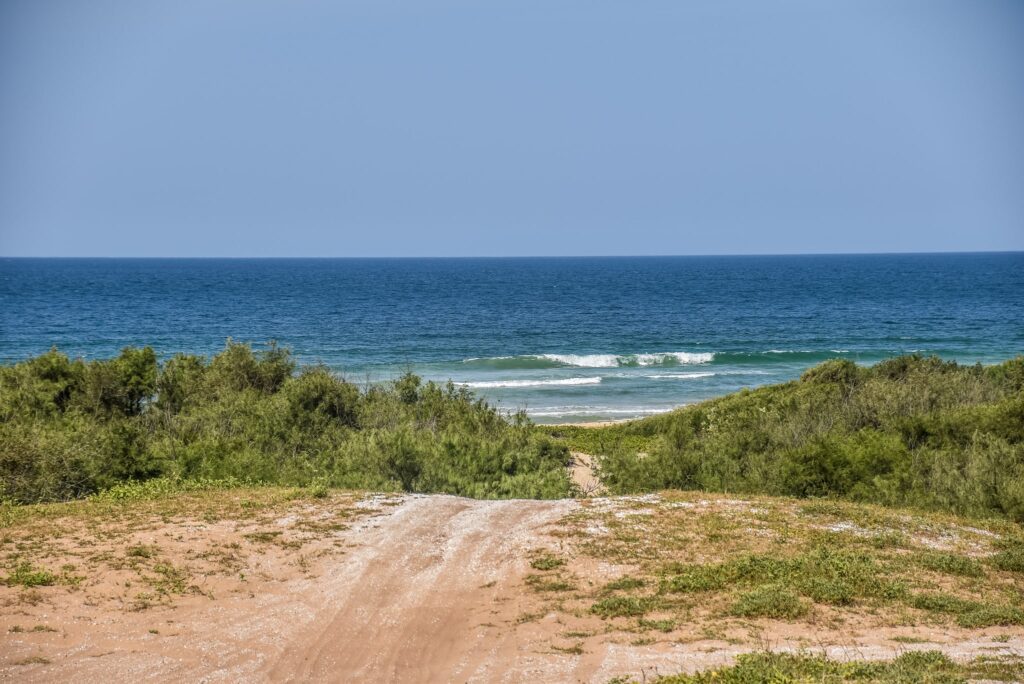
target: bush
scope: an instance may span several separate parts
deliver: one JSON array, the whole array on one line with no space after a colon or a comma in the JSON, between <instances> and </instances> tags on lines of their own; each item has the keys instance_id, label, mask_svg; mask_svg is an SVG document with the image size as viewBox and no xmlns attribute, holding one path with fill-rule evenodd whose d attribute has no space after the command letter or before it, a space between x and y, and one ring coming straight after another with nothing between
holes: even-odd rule
<instances>
[{"instance_id":1,"label":"bush","mask_svg":"<svg viewBox=\"0 0 1024 684\"><path fill-rule=\"evenodd\" d=\"M22 502L66 500L109 489L108 497L130 497L137 487L176 488L178 483L251 481L308 487L324 494L329 486L382 490L449 493L484 498L519 497L559 498L570 494L567 448L535 430L521 414L508 419L463 388L424 382L412 375L362 391L320 365L296 370L288 351L273 344L260 351L229 340L224 350L210 360L178 354L159 365L153 349L125 349L115 360L72 361L55 350L13 366L0 366L0 497Z\"/></svg>"},{"instance_id":2,"label":"bush","mask_svg":"<svg viewBox=\"0 0 1024 684\"><path fill-rule=\"evenodd\" d=\"M568 439L585 439L599 456L600 476L613 493L623 494L671 489L693 489L806 497L837 497L889 505L922 507L975 516L1001 516L1024 522L1024 356L992 367L964 366L934 358L907 356L884 361L871 368L859 368L847 361L829 361L809 370L797 381L740 392L627 425L591 430L584 437L567 431Z\"/></svg>"},{"instance_id":3,"label":"bush","mask_svg":"<svg viewBox=\"0 0 1024 684\"><path fill-rule=\"evenodd\" d=\"M300 375L292 381L285 384L282 392L287 402L290 415L293 422L322 424L326 422L336 421L343 425L354 427L357 421L359 393L355 386L344 382L340 382L324 367L305 368Z\"/></svg>"},{"instance_id":4,"label":"bush","mask_svg":"<svg viewBox=\"0 0 1024 684\"><path fill-rule=\"evenodd\" d=\"M117 415L131 416L140 414L145 402L150 399L156 389L157 369L157 359L153 349L148 347L141 349L125 348L119 357L108 361L97 361L85 365L77 400L86 411L104 416Z\"/></svg>"}]
</instances>

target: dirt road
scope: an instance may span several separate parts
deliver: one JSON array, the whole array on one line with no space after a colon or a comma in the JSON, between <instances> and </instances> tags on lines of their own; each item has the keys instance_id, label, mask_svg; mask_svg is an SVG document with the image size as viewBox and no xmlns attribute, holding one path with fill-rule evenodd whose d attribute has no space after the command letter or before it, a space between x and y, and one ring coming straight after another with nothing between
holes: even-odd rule
<instances>
[{"instance_id":1,"label":"dirt road","mask_svg":"<svg viewBox=\"0 0 1024 684\"><path fill-rule=\"evenodd\" d=\"M152 520L120 537L65 531L60 536L97 557L129 557L134 544L152 544L169 563L190 563L201 590L149 608L127 605L116 593L130 582L112 570L100 571L76 589L54 586L37 591L0 589L0 678L20 681L315 682L605 682L616 676L675 672L725 664L737 653L763 648L762 640L741 645L714 637L690 642L652 643L606 632L600 617L547 611L542 595L527 585L531 560L543 549L560 549L559 522L584 505L579 501L479 501L446 496L400 496L347 502L368 514L346 518L350 523L296 546L289 535L336 513L336 501L307 503L263 520ZM836 657L893 657L896 648L940 648L961 659L992 652L1024 654L1024 633L1017 629L994 642L992 633L932 632L936 643L906 646L885 641L891 634L854 635L817 644ZM250 549L244 570L218 574L201 570L199 559L215 559L226 549ZM622 570L591 563L576 567L578 582L598 587ZM780 635L774 647L807 642L808 634ZM66 547L45 552L54 564L62 562L74 549Z\"/></svg>"},{"instance_id":2,"label":"dirt road","mask_svg":"<svg viewBox=\"0 0 1024 684\"><path fill-rule=\"evenodd\" d=\"M313 575L304 574L284 560L281 548L267 548L256 576L245 578L250 590L231 593L213 602L201 596L141 611L101 609L95 594L58 593L35 605L9 598L5 627L0 653L0 678L24 681L396 681L521 681L533 673L563 680L561 664L555 673L534 650L533 640L520 638L514 626L531 598L520 582L529 568L528 552L544 539L544 530L578 505L576 501L479 501L446 496L412 496L369 501L377 514L340 533L345 553L320 560ZM222 547L234 543L229 524L198 526L190 546L209 542ZM22 626L35 622L48 627L44 631ZM156 536L180 537L177 531Z\"/></svg>"},{"instance_id":3,"label":"dirt road","mask_svg":"<svg viewBox=\"0 0 1024 684\"><path fill-rule=\"evenodd\" d=\"M286 681L364 680L421 682L425 681L520 680L534 655L503 627L526 609L516 585L528 568L527 551L536 544L545 526L557 521L575 505L573 501L547 502L525 501L474 501L450 497L425 497L411 499L366 536L363 549L323 577L323 597L337 597L328 603L314 596L321 619L298 633L269 671L270 679Z\"/></svg>"}]
</instances>

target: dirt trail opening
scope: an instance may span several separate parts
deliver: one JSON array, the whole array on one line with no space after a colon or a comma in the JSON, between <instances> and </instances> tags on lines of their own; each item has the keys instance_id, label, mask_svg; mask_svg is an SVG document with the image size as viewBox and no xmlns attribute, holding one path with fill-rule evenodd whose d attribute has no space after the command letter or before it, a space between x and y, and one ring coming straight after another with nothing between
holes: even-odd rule
<instances>
[{"instance_id":1,"label":"dirt trail opening","mask_svg":"<svg viewBox=\"0 0 1024 684\"><path fill-rule=\"evenodd\" d=\"M587 497L604 495L606 490L595 473L594 456L581 452L570 452L573 460L570 469L570 473L573 481L577 486L583 496Z\"/></svg>"}]
</instances>

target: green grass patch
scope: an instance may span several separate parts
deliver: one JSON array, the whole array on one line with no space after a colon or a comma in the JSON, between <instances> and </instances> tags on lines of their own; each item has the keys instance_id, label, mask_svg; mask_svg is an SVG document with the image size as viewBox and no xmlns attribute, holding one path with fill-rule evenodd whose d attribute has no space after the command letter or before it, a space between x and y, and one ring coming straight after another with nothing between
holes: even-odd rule
<instances>
[{"instance_id":1,"label":"green grass patch","mask_svg":"<svg viewBox=\"0 0 1024 684\"><path fill-rule=\"evenodd\" d=\"M790 620L805 616L809 611L809 606L796 593L784 586L776 584L762 586L741 595L737 601L731 606L730 612L734 615L742 617L755 618L759 617Z\"/></svg>"},{"instance_id":2,"label":"green grass patch","mask_svg":"<svg viewBox=\"0 0 1024 684\"><path fill-rule=\"evenodd\" d=\"M564 565L564 560L553 555L546 554L532 560L530 564L532 568L543 571L553 570Z\"/></svg>"},{"instance_id":3,"label":"green grass patch","mask_svg":"<svg viewBox=\"0 0 1024 684\"><path fill-rule=\"evenodd\" d=\"M928 593L915 595L908 600L909 605L919 609L935 612L954 614L965 613L979 609L982 604L945 593Z\"/></svg>"},{"instance_id":4,"label":"green grass patch","mask_svg":"<svg viewBox=\"0 0 1024 684\"><path fill-rule=\"evenodd\" d=\"M959 625L968 628L980 628L994 626L1003 626L1024 625L1024 611L1014 606L986 603L967 599L940 592L914 595L907 601L912 607L931 612L953 615Z\"/></svg>"},{"instance_id":5,"label":"green grass patch","mask_svg":"<svg viewBox=\"0 0 1024 684\"><path fill-rule=\"evenodd\" d=\"M665 588L669 591L679 593L694 593L723 590L735 580L731 577L734 566L730 564L716 564L710 565L676 566L677 573L665 582ZM729 575L725 573L726 567L730 571Z\"/></svg>"},{"instance_id":6,"label":"green grass patch","mask_svg":"<svg viewBox=\"0 0 1024 684\"><path fill-rule=\"evenodd\" d=\"M890 599L897 598L905 592L905 587L899 582L888 579L888 573L872 556L843 549L836 550L821 545L791 558L752 554L717 564L685 566L662 584L667 591L685 593L720 591L730 588L770 584L776 584L820 603L839 605L847 605L859 599L871 598Z\"/></svg>"},{"instance_id":7,"label":"green grass patch","mask_svg":"<svg viewBox=\"0 0 1024 684\"><path fill-rule=\"evenodd\" d=\"M990 558L991 565L1000 570L1020 573L1024 573L1024 540L1018 539L1011 539L1009 540L1004 540L999 543L1000 550Z\"/></svg>"},{"instance_id":8,"label":"green grass patch","mask_svg":"<svg viewBox=\"0 0 1024 684\"><path fill-rule=\"evenodd\" d=\"M563 578L544 575L532 574L525 577L525 583L534 590L540 592L559 592L570 591L575 588L573 584Z\"/></svg>"},{"instance_id":9,"label":"green grass patch","mask_svg":"<svg viewBox=\"0 0 1024 684\"><path fill-rule=\"evenodd\" d=\"M965 556L951 553L928 551L914 554L913 559L918 565L926 569L950 575L966 577L983 577L985 573L983 565L975 559Z\"/></svg>"},{"instance_id":10,"label":"green grass patch","mask_svg":"<svg viewBox=\"0 0 1024 684\"><path fill-rule=\"evenodd\" d=\"M983 604L975 610L964 613L957 616L957 623L961 626L967 628L982 628L994 626L1017 626L1024 625L1024 611L1015 606Z\"/></svg>"},{"instance_id":11,"label":"green grass patch","mask_svg":"<svg viewBox=\"0 0 1024 684\"><path fill-rule=\"evenodd\" d=\"M185 569L178 568L168 563L158 563L152 568L155 573L155 577L150 580L151 584L158 593L163 595L176 594L186 594L191 588L188 583L189 575Z\"/></svg>"},{"instance_id":12,"label":"green grass patch","mask_svg":"<svg viewBox=\"0 0 1024 684\"><path fill-rule=\"evenodd\" d=\"M637 625L642 629L648 630L652 629L666 633L671 632L676 626L676 621L672 619L668 619L652 620L644 618L640 618Z\"/></svg>"},{"instance_id":13,"label":"green grass patch","mask_svg":"<svg viewBox=\"0 0 1024 684\"><path fill-rule=\"evenodd\" d=\"M1024 675L1024 662L1019 659L979 659L971 663L959 664L938 651L910 651L891 661L857 661L843 662L816 655L765 652L739 655L733 665L703 671L692 675L682 674L654 679L659 684L793 684L807 682L834 684L853 682L865 684L963 684L972 679L988 679L1000 681L1014 681Z\"/></svg>"},{"instance_id":14,"label":"green grass patch","mask_svg":"<svg viewBox=\"0 0 1024 684\"><path fill-rule=\"evenodd\" d=\"M552 651L570 655L581 655L585 652L583 646L583 642L578 642L570 646L564 647L552 645Z\"/></svg>"},{"instance_id":15,"label":"green grass patch","mask_svg":"<svg viewBox=\"0 0 1024 684\"><path fill-rule=\"evenodd\" d=\"M598 428L582 426L554 426L544 425L538 426L538 430L567 445L570 450L597 456L621 452L630 453L643 452L650 448L657 438L656 434L644 428L639 421L630 421Z\"/></svg>"},{"instance_id":16,"label":"green grass patch","mask_svg":"<svg viewBox=\"0 0 1024 684\"><path fill-rule=\"evenodd\" d=\"M626 617L637 617L645 615L653 609L655 604L654 599L648 597L618 596L613 596L598 601L591 606L590 612L603 618Z\"/></svg>"},{"instance_id":17,"label":"green grass patch","mask_svg":"<svg viewBox=\"0 0 1024 684\"><path fill-rule=\"evenodd\" d=\"M186 479L170 477L139 481L131 481L116 484L91 496L91 500L98 503L129 503L163 498L178 494L242 488L258 486L258 483L232 478L212 479L206 478Z\"/></svg>"},{"instance_id":18,"label":"green grass patch","mask_svg":"<svg viewBox=\"0 0 1024 684\"><path fill-rule=\"evenodd\" d=\"M636 577L625 576L606 584L603 588L603 592L624 591L628 591L637 589L646 586L646 581Z\"/></svg>"},{"instance_id":19,"label":"green grass patch","mask_svg":"<svg viewBox=\"0 0 1024 684\"><path fill-rule=\"evenodd\" d=\"M43 624L38 624L29 629L26 629L18 625L11 626L8 631L11 633L56 633L58 630Z\"/></svg>"},{"instance_id":20,"label":"green grass patch","mask_svg":"<svg viewBox=\"0 0 1024 684\"><path fill-rule=\"evenodd\" d=\"M58 580L58 576L44 569L37 569L29 562L25 561L16 564L10 574L6 577L5 582L8 586L20 586L28 588L42 586L48 586L56 584Z\"/></svg>"},{"instance_id":21,"label":"green grass patch","mask_svg":"<svg viewBox=\"0 0 1024 684\"><path fill-rule=\"evenodd\" d=\"M145 545L131 545L126 550L125 555L130 558L134 558L153 559L157 554L157 549L155 546Z\"/></svg>"}]
</instances>

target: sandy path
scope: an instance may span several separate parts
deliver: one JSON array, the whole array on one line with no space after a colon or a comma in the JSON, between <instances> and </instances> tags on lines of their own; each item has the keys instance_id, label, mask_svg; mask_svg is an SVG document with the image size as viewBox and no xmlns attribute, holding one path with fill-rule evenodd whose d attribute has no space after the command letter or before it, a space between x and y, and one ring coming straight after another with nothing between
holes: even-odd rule
<instances>
[{"instance_id":1,"label":"sandy path","mask_svg":"<svg viewBox=\"0 0 1024 684\"><path fill-rule=\"evenodd\" d=\"M586 497L603 495L607 493L594 471L594 456L581 452L570 452L573 460L570 469L570 475L582 495Z\"/></svg>"},{"instance_id":2,"label":"sandy path","mask_svg":"<svg viewBox=\"0 0 1024 684\"><path fill-rule=\"evenodd\" d=\"M99 605L86 594L54 588L42 604L12 603L2 623L52 626L46 633L0 634L0 680L35 681L164 681L168 682L355 681L420 682L523 680L522 672L536 672L537 648L548 649L549 630L539 630L533 639L518 632L517 618L537 602L521 582L530 569L528 552L551 541L543 530L579 505L577 501L480 501L448 496L407 496L367 501L376 514L337 534L345 553L323 556L308 574L295 568L294 553L267 546L266 555L241 592L218 591L218 598L182 597L171 607L156 607L140 612ZM224 545L237 538L232 520L208 525L186 524L183 543ZM541 666L549 681L562 681L563 662ZM302 521L300 515L279 521L282 528ZM158 532L180 534L182 528Z\"/></svg>"},{"instance_id":3,"label":"sandy path","mask_svg":"<svg viewBox=\"0 0 1024 684\"><path fill-rule=\"evenodd\" d=\"M764 648L764 642L735 645L718 641L635 644L631 635L603 634L604 622L592 616L570 616L546 610L540 596L525 585L531 551L560 546L552 534L560 520L581 506L580 501L477 501L448 496L377 497L360 504L374 513L321 542L324 552L307 572L297 569L294 550L268 545L241 592L216 589L217 598L184 597L172 605L137 612L94 602L87 593L54 589L40 605L12 604L3 624L51 624L50 632L0 635L0 679L21 681L314 682L603 682L624 674L640 677L727 664L737 653ZM764 636L780 651L816 644L835 658L889 658L908 648L938 648L957 658L1003 654L1024 654L1024 632L1014 629L999 643L993 637L1008 630L974 632L931 630L928 643L898 645L890 640L897 633L808 635L806 627L780 625ZM177 535L183 545L226 544L240 536L232 521L154 529L144 534ZM317 504L273 522L282 529L325 514L330 504ZM579 566L581 582L607 582L608 568ZM582 649L573 649L579 628L590 630ZM344 550L327 553L330 545Z\"/></svg>"},{"instance_id":4,"label":"sandy path","mask_svg":"<svg viewBox=\"0 0 1024 684\"><path fill-rule=\"evenodd\" d=\"M270 679L285 681L368 680L423 682L492 678L496 666L507 670L508 645L495 638L506 618L518 616L519 579L528 569L526 552L537 545L540 529L564 516L576 503L569 501L474 501L452 497L420 497L407 502L362 540L365 549L323 577L322 609L316 622L296 637L269 671Z\"/></svg>"}]
</instances>

